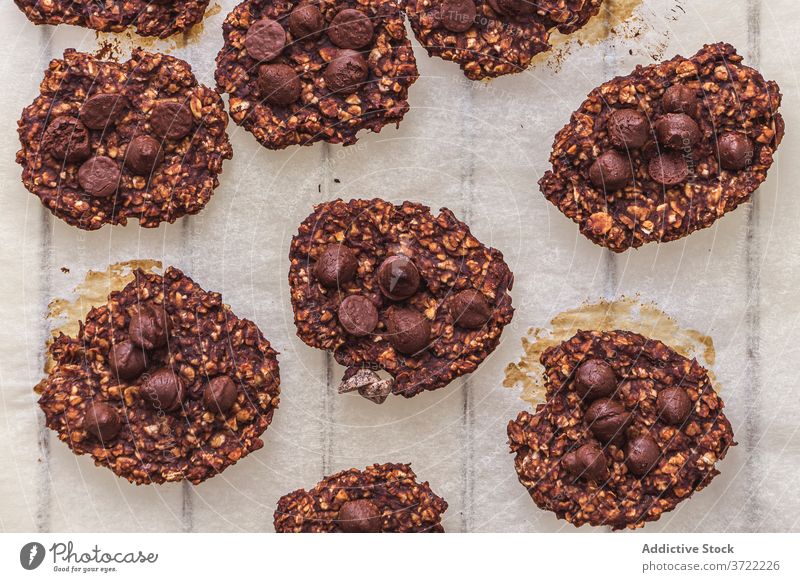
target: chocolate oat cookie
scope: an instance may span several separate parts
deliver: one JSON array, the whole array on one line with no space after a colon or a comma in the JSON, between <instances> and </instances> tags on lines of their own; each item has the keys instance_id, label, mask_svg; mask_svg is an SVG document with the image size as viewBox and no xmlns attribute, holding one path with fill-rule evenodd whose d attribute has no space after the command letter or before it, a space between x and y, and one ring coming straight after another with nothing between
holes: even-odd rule
<instances>
[{"instance_id":1,"label":"chocolate oat cookie","mask_svg":"<svg viewBox=\"0 0 800 582\"><path fill-rule=\"evenodd\" d=\"M246 0L229 14L223 26L225 45L217 57L216 79L219 91L230 94L230 110L234 121L252 133L261 144L270 149L281 149L295 144L307 145L320 141L349 145L357 141L356 134L363 129L379 132L385 124L399 124L409 107L407 101L408 90L418 74L410 42L407 38L402 15L395 0L302 0L298 1Z\"/></svg>"},{"instance_id":2,"label":"chocolate oat cookie","mask_svg":"<svg viewBox=\"0 0 800 582\"><path fill-rule=\"evenodd\" d=\"M483 245L470 234L470 229L445 208L435 217L426 206L405 201L400 207L379 199L342 201L337 200L319 205L301 225L291 244L289 282L298 336L310 346L332 351L337 362L348 367L339 392L355 391L380 404L392 393L410 397L424 391L440 388L461 375L472 372L497 346L504 326L512 320L513 310L508 293L514 278L500 251ZM394 379L382 379L376 371L383 369Z\"/></svg>"},{"instance_id":3,"label":"chocolate oat cookie","mask_svg":"<svg viewBox=\"0 0 800 582\"><path fill-rule=\"evenodd\" d=\"M405 9L416 36L428 54L458 63L468 78L476 80L520 72L527 68L534 56L550 49L549 40L550 32L555 29L564 34L572 33L585 25L588 20L599 12L603 0L405 0Z\"/></svg>"},{"instance_id":4,"label":"chocolate oat cookie","mask_svg":"<svg viewBox=\"0 0 800 582\"><path fill-rule=\"evenodd\" d=\"M519 481L527 488L536 505L577 526L588 524L616 529L642 527L646 522L655 520L704 487L719 473L714 464L723 459L729 447L735 445L731 426L722 411L724 405L711 384L706 370L695 361L681 356L661 342L627 331L579 331L574 337L543 352L541 362L545 368L546 402L537 406L536 413L522 412L507 427Z\"/></svg>"},{"instance_id":5,"label":"chocolate oat cookie","mask_svg":"<svg viewBox=\"0 0 800 582\"><path fill-rule=\"evenodd\" d=\"M765 179L783 135L784 123L778 112L782 97L775 81L765 81L757 71L744 65L733 47L723 43L705 46L689 60L679 56L663 63L638 68L629 76L617 77L591 92L569 123L556 136L550 160L553 168L539 181L541 191L560 211L580 225L580 231L593 242L618 252L654 241L672 241L709 225L747 200Z\"/></svg>"},{"instance_id":6,"label":"chocolate oat cookie","mask_svg":"<svg viewBox=\"0 0 800 582\"><path fill-rule=\"evenodd\" d=\"M279 372L276 354L255 324L232 313L218 293L206 292L176 268L168 268L163 276L136 271L134 281L109 295L107 304L93 308L82 323L77 337L57 336L49 350L55 366L37 388L47 424L77 454L90 454L98 464L137 484L185 480L197 484L215 475L264 444L259 437L266 430L279 403Z\"/></svg>"},{"instance_id":7,"label":"chocolate oat cookie","mask_svg":"<svg viewBox=\"0 0 800 582\"><path fill-rule=\"evenodd\" d=\"M202 20L210 0L14 0L17 5L34 24L70 24L107 32L120 32L133 25L139 35L165 37L187 30Z\"/></svg>"},{"instance_id":8,"label":"chocolate oat cookie","mask_svg":"<svg viewBox=\"0 0 800 582\"><path fill-rule=\"evenodd\" d=\"M274 515L274 526L277 533L391 533L444 532L440 519L448 506L446 501L432 492L428 483L417 483L416 476L408 464L375 464L362 471L350 469L325 478L310 491L300 489L281 497Z\"/></svg>"},{"instance_id":9,"label":"chocolate oat cookie","mask_svg":"<svg viewBox=\"0 0 800 582\"><path fill-rule=\"evenodd\" d=\"M196 214L206 205L217 185L223 162L233 155L226 131L228 118L221 97L213 90L198 84L188 64L173 57L136 50L129 61L122 63L98 60L94 56L69 49L62 59L52 61L41 85L39 97L23 111L17 126L22 148L17 154L17 162L23 166L22 182L54 214L68 223L86 230L99 229L105 224L126 224L129 218L137 218L142 227L155 227L163 221L172 222L186 214Z\"/></svg>"}]
</instances>

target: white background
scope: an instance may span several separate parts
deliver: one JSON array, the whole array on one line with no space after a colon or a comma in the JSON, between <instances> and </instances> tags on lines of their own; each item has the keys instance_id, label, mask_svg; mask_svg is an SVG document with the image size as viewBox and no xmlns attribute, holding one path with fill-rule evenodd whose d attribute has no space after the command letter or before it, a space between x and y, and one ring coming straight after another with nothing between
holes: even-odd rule
<instances>
[{"instance_id":1,"label":"white background","mask_svg":"<svg viewBox=\"0 0 800 582\"><path fill-rule=\"evenodd\" d=\"M797 73L800 6L793 0L644 0L629 23L617 26L605 42L559 45L559 56L537 60L536 68L483 85L467 82L455 64L429 58L414 44L422 78L410 89L411 110L400 127L363 135L356 147L322 145L271 152L259 147L249 134L231 125L234 159L226 164L217 193L202 214L151 231L132 225L84 233L51 216L20 184L15 123L23 107L34 99L46 64L69 46L92 51L99 45L94 32L72 27L34 27L9 0L0 5L0 181L3 204L0 216L0 468L0 531L270 531L277 498L296 488L313 486L324 474L378 462L407 462L451 505L443 520L447 531L573 531L573 527L536 508L518 483L506 442L505 424L526 406L517 389L502 388L504 366L522 356L520 340L530 326L544 326L553 316L584 301L632 294L656 303L680 323L714 337L717 352L716 373L740 445L731 451L712 485L644 531L800 531L796 478L800 457L800 405L796 396L798 253L800 109ZM70 452L44 425L32 388L42 377L44 346L52 325L44 316L52 298L67 297L89 269L104 270L110 262L154 258L181 268L205 288L219 291L237 314L254 320L281 353L282 400L262 449L203 485L133 486ZM498 349L478 372L443 389L407 400L393 397L380 407L355 396L334 393L340 371L328 355L307 347L295 337L286 281L288 241L313 204L339 196L408 199L451 208L483 242L501 249L517 276L513 294L517 312ZM679 53L689 57L706 41L735 43L746 60L782 86L787 134L768 179L753 200L708 229L676 242L615 256L591 244L541 196L535 183L546 169L552 137L591 89L616 74ZM190 62L202 83L213 85L213 60L222 43L221 24L234 1L219 1L223 8L186 41L147 42L146 48L165 50ZM599 17L606 28L619 24L606 12ZM122 50L134 44L129 35L119 35Z\"/></svg>"},{"instance_id":2,"label":"white background","mask_svg":"<svg viewBox=\"0 0 800 582\"><path fill-rule=\"evenodd\" d=\"M15 580L65 579L121 580L166 579L239 580L260 572L264 577L328 581L381 580L386 582L435 579L498 580L528 578L626 582L630 580L720 580L797 580L799 570L795 549L799 537L795 534L667 534L631 536L525 534L521 535L478 534L467 536L405 536L399 535L327 536L285 536L249 534L216 535L142 534L27 534L23 535L0 535L0 572ZM158 554L154 563L118 564L78 561L83 553L93 554L96 546L99 554ZM20 567L22 546L35 541L45 546L45 558L37 569L26 572ZM697 547L696 553L644 553L644 545L677 548ZM114 567L114 572L82 572L83 568L105 567ZM733 553L704 553L705 545ZM74 556L65 561L69 541ZM500 552L511 559L495 559ZM51 549L57 544L55 560Z\"/></svg>"}]
</instances>

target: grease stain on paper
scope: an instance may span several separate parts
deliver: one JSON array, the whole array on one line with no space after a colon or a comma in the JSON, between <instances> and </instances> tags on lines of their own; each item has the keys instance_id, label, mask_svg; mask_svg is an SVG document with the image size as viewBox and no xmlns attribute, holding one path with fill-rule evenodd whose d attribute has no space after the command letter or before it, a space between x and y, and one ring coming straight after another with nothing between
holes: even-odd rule
<instances>
[{"instance_id":1,"label":"grease stain on paper","mask_svg":"<svg viewBox=\"0 0 800 582\"><path fill-rule=\"evenodd\" d=\"M588 45L596 45L605 41L618 42L626 46L630 45L631 54L635 53L644 54L656 61L662 60L668 44L669 32L666 28L657 32L652 20L657 16L651 10L645 18L645 0L604 0L599 13L588 21L586 25L572 34L565 35L554 30L550 37L551 50L533 57L533 65L544 64L556 72L560 70L565 60L576 48ZM668 11L670 20L675 20L686 11L682 5L685 0L673 0L672 5ZM655 36L643 42L646 33L659 32Z\"/></svg>"},{"instance_id":2,"label":"grease stain on paper","mask_svg":"<svg viewBox=\"0 0 800 582\"><path fill-rule=\"evenodd\" d=\"M220 13L222 9L221 4L215 3L205 11L202 20L186 31L177 33L164 39L156 37L143 37L130 30L119 33L109 33L97 31L96 36L100 48L93 54L98 58L105 60L119 60L123 58L128 58L135 48L140 48L153 52L158 52L169 54L175 50L184 48L194 43L205 33L205 20Z\"/></svg>"},{"instance_id":3,"label":"grease stain on paper","mask_svg":"<svg viewBox=\"0 0 800 582\"><path fill-rule=\"evenodd\" d=\"M683 356L696 359L707 370L715 364L716 354L712 338L696 330L680 327L673 319L652 303L642 303L632 298L623 298L615 301L602 300L565 311L555 316L545 328L532 328L521 338L524 354L519 360L506 365L503 386L509 388L522 387L521 398L534 406L544 401L545 388L543 376L544 368L540 363L540 357L544 351L565 341L573 336L580 330L627 330L661 341ZM710 369L708 373L715 388L719 393L720 387Z\"/></svg>"},{"instance_id":4,"label":"grease stain on paper","mask_svg":"<svg viewBox=\"0 0 800 582\"><path fill-rule=\"evenodd\" d=\"M54 298L48 305L47 317L52 323L52 338L62 333L69 336L76 336L79 330L79 321L83 320L92 307L105 304L111 292L121 290L134 279L133 272L138 269L151 273L162 269L162 262L155 260L131 260L113 264L103 271L88 271L83 280L73 291L73 298ZM48 360L44 370L49 373L52 362Z\"/></svg>"}]
</instances>

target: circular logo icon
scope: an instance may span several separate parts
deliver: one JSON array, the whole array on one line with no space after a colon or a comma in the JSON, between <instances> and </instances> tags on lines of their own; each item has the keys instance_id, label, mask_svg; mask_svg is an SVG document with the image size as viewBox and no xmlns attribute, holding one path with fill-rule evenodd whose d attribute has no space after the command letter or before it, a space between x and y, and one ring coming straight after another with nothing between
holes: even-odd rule
<instances>
[{"instance_id":1,"label":"circular logo icon","mask_svg":"<svg viewBox=\"0 0 800 582\"><path fill-rule=\"evenodd\" d=\"M44 559L46 554L44 546L37 542L30 542L25 544L20 551L20 562L23 568L27 570L33 570L40 566Z\"/></svg>"}]
</instances>

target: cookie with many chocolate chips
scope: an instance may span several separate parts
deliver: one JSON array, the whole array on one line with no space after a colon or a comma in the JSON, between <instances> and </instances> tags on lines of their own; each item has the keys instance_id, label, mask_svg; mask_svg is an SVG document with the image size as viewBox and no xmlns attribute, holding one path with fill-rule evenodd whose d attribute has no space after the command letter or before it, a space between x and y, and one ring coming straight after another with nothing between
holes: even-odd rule
<instances>
[{"instance_id":1,"label":"cookie with many chocolate chips","mask_svg":"<svg viewBox=\"0 0 800 582\"><path fill-rule=\"evenodd\" d=\"M603 0L405 0L405 8L415 35L428 54L458 63L468 78L475 80L492 78L525 70L535 55L550 50L549 37L553 28L564 34L569 34L583 27L589 19L599 12Z\"/></svg>"},{"instance_id":2,"label":"cookie with many chocolate chips","mask_svg":"<svg viewBox=\"0 0 800 582\"><path fill-rule=\"evenodd\" d=\"M49 349L54 364L48 376L37 387L47 424L77 454L90 454L98 465L104 466L135 484L158 483L184 480L197 484L213 476L264 445L259 436L268 428L279 402L280 385L277 355L256 325L231 313L219 294L205 291L176 268L168 268L163 276L139 270L124 289L110 293L107 304L91 308L76 337L59 334Z\"/></svg>"},{"instance_id":3,"label":"cookie with many chocolate chips","mask_svg":"<svg viewBox=\"0 0 800 582\"><path fill-rule=\"evenodd\" d=\"M234 121L253 134L262 145L270 149L281 149L293 145L308 145L320 141L348 145L357 142L357 133L365 128L378 133L386 124L398 125L409 108L407 101L408 90L419 74L398 4L395 0L303 0L297 1L245 0L228 15L223 26L224 46L217 57L216 81L219 91L230 94L230 110Z\"/></svg>"},{"instance_id":4,"label":"cookie with many chocolate chips","mask_svg":"<svg viewBox=\"0 0 800 582\"><path fill-rule=\"evenodd\" d=\"M318 205L301 225L290 246L289 284L298 336L308 345L333 352L336 361L347 367L339 392L357 391L363 396L381 404L390 393L411 397L423 391L443 387L457 377L474 371L498 344L503 328L512 320L513 310L509 293L514 278L500 251L484 245L446 208L436 217L424 205L406 202L398 206L379 199L342 201L338 200ZM381 378L377 372L382 369L394 379Z\"/></svg>"},{"instance_id":5,"label":"cookie with many chocolate chips","mask_svg":"<svg viewBox=\"0 0 800 582\"><path fill-rule=\"evenodd\" d=\"M776 82L766 81L757 71L742 64L742 59L732 46L723 43L705 46L691 58L676 57L660 64L637 67L631 75L616 78L595 89L556 136L550 160L553 168L538 182L545 197L581 227L580 232L595 243L618 252L650 242L674 240L706 227L747 200L765 179L785 128L780 113L781 95Z\"/></svg>"},{"instance_id":6,"label":"cookie with many chocolate chips","mask_svg":"<svg viewBox=\"0 0 800 582\"><path fill-rule=\"evenodd\" d=\"M198 84L188 64L174 57L135 50L130 60L122 63L98 60L94 56L68 49L62 59L52 61L41 85L39 97L23 111L17 127L22 148L17 154L17 162L23 167L22 182L54 215L81 229L96 230L107 224L126 224L129 218L137 218L142 227L156 227L162 222L172 222L185 215L198 213L207 204L219 182L223 160L232 158L232 150L226 131L228 119L221 97L213 90Z\"/></svg>"},{"instance_id":7,"label":"cookie with many chocolate chips","mask_svg":"<svg viewBox=\"0 0 800 582\"><path fill-rule=\"evenodd\" d=\"M67 24L85 27L104 32L120 32L133 26L139 35L165 38L171 35L188 30L203 19L209 0L105 0L101 2L94 0L14 0L17 5L33 23L54 25Z\"/></svg>"},{"instance_id":8,"label":"cookie with many chocolate chips","mask_svg":"<svg viewBox=\"0 0 800 582\"><path fill-rule=\"evenodd\" d=\"M628 331L579 331L574 337L545 351L540 360L545 369L546 402L537 406L535 413L522 412L508 426L509 442L520 482L527 488L536 505L577 526L587 524L621 529L642 527L646 522L655 520L709 484L719 472L715 466L735 443L730 423L722 411L724 405L712 385L706 370L695 361L681 356L665 344Z\"/></svg>"},{"instance_id":9,"label":"cookie with many chocolate chips","mask_svg":"<svg viewBox=\"0 0 800 582\"><path fill-rule=\"evenodd\" d=\"M418 483L414 473L407 464L375 464L363 470L350 469L325 478L309 491L300 489L281 497L274 513L274 526L277 533L393 533L444 532L440 519L448 506L446 501L432 492L428 483Z\"/></svg>"}]
</instances>

